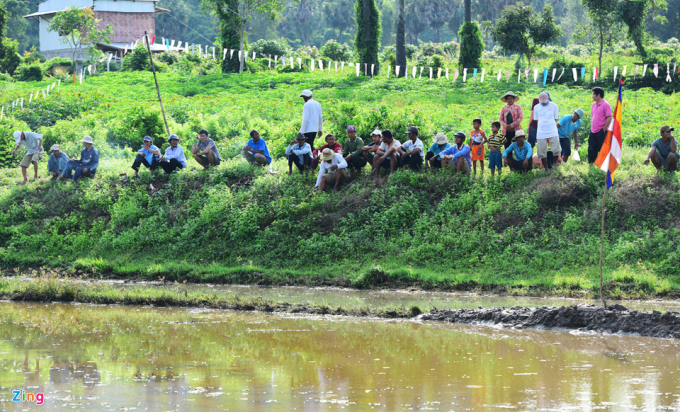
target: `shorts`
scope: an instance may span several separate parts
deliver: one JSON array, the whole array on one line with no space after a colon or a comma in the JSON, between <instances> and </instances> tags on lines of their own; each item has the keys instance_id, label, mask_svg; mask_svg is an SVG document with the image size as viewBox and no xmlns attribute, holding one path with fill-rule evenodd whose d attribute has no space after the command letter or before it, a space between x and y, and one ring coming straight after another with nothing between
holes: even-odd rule
<instances>
[{"instance_id":1,"label":"shorts","mask_svg":"<svg viewBox=\"0 0 680 412\"><path fill-rule=\"evenodd\" d=\"M537 139L537 150L538 158L543 159L547 158L547 152L548 142L550 142L552 152L557 155L557 157L561 156L560 139L556 136L545 139Z\"/></svg>"},{"instance_id":2,"label":"shorts","mask_svg":"<svg viewBox=\"0 0 680 412\"><path fill-rule=\"evenodd\" d=\"M349 178L349 172L345 169L340 169L335 172L331 172L323 175L324 178L325 176L326 184L329 185L334 185L336 182L337 174L340 173L343 177L344 179Z\"/></svg>"},{"instance_id":3,"label":"shorts","mask_svg":"<svg viewBox=\"0 0 680 412\"><path fill-rule=\"evenodd\" d=\"M571 142L570 138L560 138L561 153L563 157L566 156L570 156L572 152L571 147Z\"/></svg>"},{"instance_id":4,"label":"shorts","mask_svg":"<svg viewBox=\"0 0 680 412\"><path fill-rule=\"evenodd\" d=\"M531 170L533 169L533 158L528 158L527 167L525 170L523 164L524 160L516 160L512 159L511 162L512 162L514 171L522 173L526 173Z\"/></svg>"},{"instance_id":5,"label":"shorts","mask_svg":"<svg viewBox=\"0 0 680 412\"><path fill-rule=\"evenodd\" d=\"M472 145L471 148L471 157L473 162L476 161L484 161L485 157L485 150L484 145L480 144L478 145ZM480 153L480 149L481 147L481 151Z\"/></svg>"},{"instance_id":6,"label":"shorts","mask_svg":"<svg viewBox=\"0 0 680 412\"><path fill-rule=\"evenodd\" d=\"M449 163L448 161L447 166L455 170L457 170L457 162L459 158L457 159L449 159ZM468 159L463 158L463 166L461 172L469 172L470 170L470 165L467 160Z\"/></svg>"},{"instance_id":7,"label":"shorts","mask_svg":"<svg viewBox=\"0 0 680 412\"><path fill-rule=\"evenodd\" d=\"M380 165L380 167L387 169L391 169L391 160L388 156ZM403 165L402 159L400 154L396 154L397 160L397 167L402 167Z\"/></svg>"},{"instance_id":8,"label":"shorts","mask_svg":"<svg viewBox=\"0 0 680 412\"><path fill-rule=\"evenodd\" d=\"M209 165L209 160L207 156L205 155L201 155L197 157L201 158L204 161L206 165ZM216 166L220 165L221 161L221 159L214 158L214 166Z\"/></svg>"},{"instance_id":9,"label":"shorts","mask_svg":"<svg viewBox=\"0 0 680 412\"><path fill-rule=\"evenodd\" d=\"M680 155L676 152L669 153L668 156L664 157L660 155L658 151L656 151L654 155L660 162L664 169L668 170L668 158L670 157L674 157L677 161L680 157Z\"/></svg>"},{"instance_id":10,"label":"shorts","mask_svg":"<svg viewBox=\"0 0 680 412\"><path fill-rule=\"evenodd\" d=\"M40 159L40 153L36 152L36 153L29 155L24 155L19 165L22 167L28 168L33 163L37 163Z\"/></svg>"},{"instance_id":11,"label":"shorts","mask_svg":"<svg viewBox=\"0 0 680 412\"><path fill-rule=\"evenodd\" d=\"M499 170L501 169L503 165L503 161L502 152L498 151L500 152L490 152L489 155L489 169L494 170L492 169L496 168Z\"/></svg>"}]
</instances>

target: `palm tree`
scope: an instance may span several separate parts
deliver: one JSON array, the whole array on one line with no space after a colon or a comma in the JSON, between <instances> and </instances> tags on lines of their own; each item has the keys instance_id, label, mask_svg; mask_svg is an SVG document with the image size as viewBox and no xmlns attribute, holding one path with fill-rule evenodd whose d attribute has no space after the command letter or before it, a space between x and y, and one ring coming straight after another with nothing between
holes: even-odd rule
<instances>
[{"instance_id":1,"label":"palm tree","mask_svg":"<svg viewBox=\"0 0 680 412\"><path fill-rule=\"evenodd\" d=\"M465 14L464 19L465 17L465 22L471 22L471 0L464 0L464 4Z\"/></svg>"},{"instance_id":2,"label":"palm tree","mask_svg":"<svg viewBox=\"0 0 680 412\"><path fill-rule=\"evenodd\" d=\"M396 36L396 63L405 69L401 71L400 76L405 75L406 58L405 35L405 0L399 0L398 11L397 25Z\"/></svg>"}]
</instances>

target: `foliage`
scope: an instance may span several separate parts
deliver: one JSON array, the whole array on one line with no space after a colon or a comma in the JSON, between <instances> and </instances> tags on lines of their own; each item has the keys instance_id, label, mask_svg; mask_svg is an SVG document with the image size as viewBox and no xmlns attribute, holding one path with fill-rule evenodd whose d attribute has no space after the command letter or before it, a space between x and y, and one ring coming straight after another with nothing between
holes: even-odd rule
<instances>
[{"instance_id":1,"label":"foliage","mask_svg":"<svg viewBox=\"0 0 680 412\"><path fill-rule=\"evenodd\" d=\"M133 51L133 52L126 55L123 60L122 66L122 70L127 71L151 71L151 65L149 58L148 50L142 46L138 46ZM158 60L154 59L154 68L157 72L161 72L165 70L167 66ZM169 54L167 53L163 53L162 55Z\"/></svg>"},{"instance_id":2,"label":"foliage","mask_svg":"<svg viewBox=\"0 0 680 412\"><path fill-rule=\"evenodd\" d=\"M128 147L135 150L142 145L142 141L145 136L149 136L153 138L154 144L160 147L166 144L166 133L164 123L162 119L160 111L143 107L133 107L126 112L120 114L119 122L113 125L109 131L107 137L108 142L119 146L123 148Z\"/></svg>"},{"instance_id":3,"label":"foliage","mask_svg":"<svg viewBox=\"0 0 680 412\"><path fill-rule=\"evenodd\" d=\"M376 73L379 73L380 63L378 56L382 31L379 11L375 4L375 0L356 0L355 7L355 19L357 23L357 32L355 42L355 47L359 61L363 63L375 64Z\"/></svg>"},{"instance_id":4,"label":"foliage","mask_svg":"<svg viewBox=\"0 0 680 412\"><path fill-rule=\"evenodd\" d=\"M0 48L0 72L7 73L13 75L16 69L21 63L21 59L17 51L18 49L18 42L2 36L0 44L2 45Z\"/></svg>"},{"instance_id":5,"label":"foliage","mask_svg":"<svg viewBox=\"0 0 680 412\"><path fill-rule=\"evenodd\" d=\"M17 69L14 75L17 80L24 81L41 81L44 76L44 71L40 64L30 64L26 65L22 64Z\"/></svg>"},{"instance_id":6,"label":"foliage","mask_svg":"<svg viewBox=\"0 0 680 412\"><path fill-rule=\"evenodd\" d=\"M263 54L267 56L283 56L290 52L290 47L286 46L286 45L274 40L268 40L262 39L255 42L250 45L250 50L255 52L259 54Z\"/></svg>"},{"instance_id":7,"label":"foliage","mask_svg":"<svg viewBox=\"0 0 680 412\"><path fill-rule=\"evenodd\" d=\"M54 76L60 73L64 73L68 74L73 73L73 64L71 60L63 58L56 57L45 62L45 66L47 74Z\"/></svg>"},{"instance_id":8,"label":"foliage","mask_svg":"<svg viewBox=\"0 0 680 412\"><path fill-rule=\"evenodd\" d=\"M63 11L57 12L48 25L47 32L55 32L62 37L59 41L71 49L72 59L73 64L82 59L84 55L90 58L97 58L100 54L96 47L97 43L111 44L109 39L113 34L113 30L111 24L102 29L97 29L97 25L101 20L94 19L94 12L92 8L78 8L73 6L67 8Z\"/></svg>"},{"instance_id":9,"label":"foliage","mask_svg":"<svg viewBox=\"0 0 680 412\"><path fill-rule=\"evenodd\" d=\"M349 61L352 59L353 55L351 47L347 45L339 43L333 40L329 40L321 49L321 56L325 57L333 61Z\"/></svg>"},{"instance_id":10,"label":"foliage","mask_svg":"<svg viewBox=\"0 0 680 412\"><path fill-rule=\"evenodd\" d=\"M482 68L481 58L484 48L484 44L479 26L476 22L467 22L462 25L459 32L460 46L460 52L458 62L460 67L469 68Z\"/></svg>"}]
</instances>

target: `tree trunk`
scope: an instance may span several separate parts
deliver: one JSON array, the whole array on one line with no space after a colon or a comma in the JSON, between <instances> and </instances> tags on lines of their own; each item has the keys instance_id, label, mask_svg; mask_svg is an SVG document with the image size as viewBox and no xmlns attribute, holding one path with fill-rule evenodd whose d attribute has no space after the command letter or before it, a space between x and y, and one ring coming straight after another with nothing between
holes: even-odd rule
<instances>
[{"instance_id":1,"label":"tree trunk","mask_svg":"<svg viewBox=\"0 0 680 412\"><path fill-rule=\"evenodd\" d=\"M604 36L603 27L601 23L600 26L600 46L598 59L598 73L600 74L601 72L602 58L604 42Z\"/></svg>"},{"instance_id":2,"label":"tree trunk","mask_svg":"<svg viewBox=\"0 0 680 412\"><path fill-rule=\"evenodd\" d=\"M396 33L396 64L402 67L399 76L402 77L405 75L407 62L406 58L405 35L405 21L404 17L405 11L405 0L399 0L398 13Z\"/></svg>"},{"instance_id":3,"label":"tree trunk","mask_svg":"<svg viewBox=\"0 0 680 412\"><path fill-rule=\"evenodd\" d=\"M464 14L465 22L471 22L471 0L464 0L464 6L465 10Z\"/></svg>"},{"instance_id":4,"label":"tree trunk","mask_svg":"<svg viewBox=\"0 0 680 412\"><path fill-rule=\"evenodd\" d=\"M434 43L440 43L440 30L439 28L435 28L434 31Z\"/></svg>"},{"instance_id":5,"label":"tree trunk","mask_svg":"<svg viewBox=\"0 0 680 412\"><path fill-rule=\"evenodd\" d=\"M247 57L245 56L246 52L244 49L244 44L245 28L247 21L246 19L241 19L240 41L240 49L242 52L242 57L239 63L239 73L242 73L244 70L244 64Z\"/></svg>"}]
</instances>

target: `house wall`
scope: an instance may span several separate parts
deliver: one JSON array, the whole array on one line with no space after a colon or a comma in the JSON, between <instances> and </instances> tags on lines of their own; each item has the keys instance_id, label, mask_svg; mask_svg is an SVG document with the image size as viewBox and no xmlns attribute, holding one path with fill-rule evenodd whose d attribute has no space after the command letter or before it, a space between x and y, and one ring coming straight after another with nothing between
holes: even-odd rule
<instances>
[{"instance_id":1,"label":"house wall","mask_svg":"<svg viewBox=\"0 0 680 412\"><path fill-rule=\"evenodd\" d=\"M119 12L99 11L95 10L95 18L101 20L97 25L98 28L103 28L110 24L112 25L114 34L109 40L113 43L126 43L133 42L141 38L146 30L150 36L155 36L155 13L139 13Z\"/></svg>"}]
</instances>

